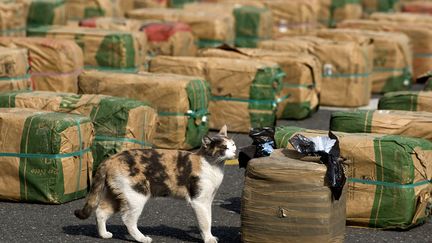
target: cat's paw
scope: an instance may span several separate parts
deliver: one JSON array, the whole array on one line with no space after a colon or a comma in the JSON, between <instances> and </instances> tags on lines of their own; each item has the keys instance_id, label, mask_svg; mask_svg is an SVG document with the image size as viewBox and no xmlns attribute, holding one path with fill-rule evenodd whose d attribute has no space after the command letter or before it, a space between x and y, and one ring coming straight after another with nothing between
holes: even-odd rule
<instances>
[{"instance_id":1,"label":"cat's paw","mask_svg":"<svg viewBox=\"0 0 432 243\"><path fill-rule=\"evenodd\" d=\"M113 237L113 234L109 232L104 232L106 233L100 234L100 237L105 239L109 239Z\"/></svg>"},{"instance_id":2,"label":"cat's paw","mask_svg":"<svg viewBox=\"0 0 432 243\"><path fill-rule=\"evenodd\" d=\"M210 237L204 240L205 243L218 243L218 238L213 236Z\"/></svg>"},{"instance_id":3,"label":"cat's paw","mask_svg":"<svg viewBox=\"0 0 432 243\"><path fill-rule=\"evenodd\" d=\"M152 238L145 236L141 236L143 237L138 237L140 238L136 239L138 242L145 243L150 243L152 242Z\"/></svg>"}]
</instances>

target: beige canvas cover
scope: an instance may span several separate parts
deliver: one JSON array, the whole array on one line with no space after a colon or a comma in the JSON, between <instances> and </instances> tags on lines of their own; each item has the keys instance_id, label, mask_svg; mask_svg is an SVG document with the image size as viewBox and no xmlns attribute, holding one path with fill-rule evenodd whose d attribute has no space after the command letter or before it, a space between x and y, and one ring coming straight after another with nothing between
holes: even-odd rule
<instances>
[{"instance_id":1,"label":"beige canvas cover","mask_svg":"<svg viewBox=\"0 0 432 243\"><path fill-rule=\"evenodd\" d=\"M319 18L320 22L327 26L332 27L338 23L344 20L353 19L360 19L363 13L362 8L362 4L361 6L360 0L319 0L320 4L320 9Z\"/></svg>"},{"instance_id":2,"label":"beige canvas cover","mask_svg":"<svg viewBox=\"0 0 432 243\"><path fill-rule=\"evenodd\" d=\"M0 1L0 36L26 36L27 18L30 5L30 0L16 0L12 1Z\"/></svg>"},{"instance_id":3,"label":"beige canvas cover","mask_svg":"<svg viewBox=\"0 0 432 243\"><path fill-rule=\"evenodd\" d=\"M39 90L61 92L69 92L78 93L78 76L83 68L83 54L80 47L73 41L69 40L58 40L49 38L15 37L0 37L0 46L11 48L24 48L28 49L31 62L30 63L30 71L32 76L33 90Z\"/></svg>"},{"instance_id":4,"label":"beige canvas cover","mask_svg":"<svg viewBox=\"0 0 432 243\"><path fill-rule=\"evenodd\" d=\"M248 164L242 198L241 221L242 241L247 242L265 243L306 242L344 242L346 212L346 191L339 200L332 199L332 194L325 181L327 167L317 161L307 160L297 153L291 150L275 150L271 156L252 160Z\"/></svg>"},{"instance_id":5,"label":"beige canvas cover","mask_svg":"<svg viewBox=\"0 0 432 243\"><path fill-rule=\"evenodd\" d=\"M112 17L123 17L124 13L122 7L122 0L66 0L66 4L67 16L68 20L74 20L74 21L83 19L91 17L105 16Z\"/></svg>"},{"instance_id":6,"label":"beige canvas cover","mask_svg":"<svg viewBox=\"0 0 432 243\"><path fill-rule=\"evenodd\" d=\"M26 90L31 88L30 75L28 72L29 67L28 58L28 53L27 49L19 48L6 48L0 47L0 91L2 92L16 90Z\"/></svg>"}]
</instances>

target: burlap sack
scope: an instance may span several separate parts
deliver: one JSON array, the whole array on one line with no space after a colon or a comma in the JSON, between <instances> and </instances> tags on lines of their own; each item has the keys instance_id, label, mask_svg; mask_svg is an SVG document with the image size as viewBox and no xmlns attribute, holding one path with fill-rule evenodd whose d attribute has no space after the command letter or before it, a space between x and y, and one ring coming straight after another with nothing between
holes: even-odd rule
<instances>
[{"instance_id":1,"label":"burlap sack","mask_svg":"<svg viewBox=\"0 0 432 243\"><path fill-rule=\"evenodd\" d=\"M408 92L394 92L385 94L379 101L378 108L382 110L398 110L417 111L421 111L432 112L432 91L426 91L420 92L410 91L412 92L406 91Z\"/></svg>"},{"instance_id":2,"label":"burlap sack","mask_svg":"<svg viewBox=\"0 0 432 243\"><path fill-rule=\"evenodd\" d=\"M410 13L375 13L368 17L372 20L381 21L386 21L402 23L417 23L415 24L421 23L428 24L432 24L432 16L426 14Z\"/></svg>"},{"instance_id":3,"label":"burlap sack","mask_svg":"<svg viewBox=\"0 0 432 243\"><path fill-rule=\"evenodd\" d=\"M28 72L29 67L28 58L28 53L27 49L17 48L6 48L0 47L0 92L10 91L15 90L27 90L31 88L30 74Z\"/></svg>"},{"instance_id":4,"label":"burlap sack","mask_svg":"<svg viewBox=\"0 0 432 243\"><path fill-rule=\"evenodd\" d=\"M372 70L373 47L369 38L360 38L355 41L334 41L311 36L309 37L292 37L269 41L262 41L258 47L278 51L302 52L311 54L317 57L321 62L323 66L321 97L320 104L331 106L356 107L368 105L371 95L371 87L370 74Z\"/></svg>"},{"instance_id":5,"label":"burlap sack","mask_svg":"<svg viewBox=\"0 0 432 243\"><path fill-rule=\"evenodd\" d=\"M81 198L85 196L90 185L93 160L90 148L93 141L93 126L89 118L76 115L17 108L13 109L0 109L0 132L2 136L0 146L0 158L1 162L0 179L0 198L14 201L58 204Z\"/></svg>"},{"instance_id":6,"label":"burlap sack","mask_svg":"<svg viewBox=\"0 0 432 243\"><path fill-rule=\"evenodd\" d=\"M124 13L122 10L122 1L120 0L66 0L67 19L76 21L81 20L87 18L102 16L113 17L123 17Z\"/></svg>"},{"instance_id":7,"label":"burlap sack","mask_svg":"<svg viewBox=\"0 0 432 243\"><path fill-rule=\"evenodd\" d=\"M16 0L12 1L0 1L0 36L26 36L27 18L29 9L30 1L28 0Z\"/></svg>"},{"instance_id":8,"label":"burlap sack","mask_svg":"<svg viewBox=\"0 0 432 243\"><path fill-rule=\"evenodd\" d=\"M351 225L376 228L390 229L395 228L406 229L425 222L430 214L429 206L431 202L432 185L431 181L432 175L432 143L427 140L393 135L363 134L353 134L334 132L338 139L342 158L347 158L347 167L346 174L348 178L347 211L347 224ZM309 130L293 127L284 127L277 129L275 136L277 146L281 148L289 147L289 138L299 133L308 137L325 136L329 132L323 131Z\"/></svg>"},{"instance_id":9,"label":"burlap sack","mask_svg":"<svg viewBox=\"0 0 432 243\"><path fill-rule=\"evenodd\" d=\"M249 132L250 128L257 127L274 126L276 118L275 112L278 100L277 100L282 81L283 73L276 63L268 61L247 60L210 57L178 57L158 56L150 61L150 72L154 72L163 73L167 72L185 75L189 75L200 76L210 83L212 94L212 98L209 105L209 111L211 115L209 125L211 129L218 129L226 124L229 131L242 132Z\"/></svg>"},{"instance_id":10,"label":"burlap sack","mask_svg":"<svg viewBox=\"0 0 432 243\"><path fill-rule=\"evenodd\" d=\"M193 33L198 39L198 47L208 47L220 45L222 43L226 43L233 44L235 36L234 23L234 18L230 13L222 14L217 12L199 11L192 11L177 9L137 9L128 12L126 17L131 18L144 20L153 19L161 20L169 22L182 22L188 24L191 28Z\"/></svg>"},{"instance_id":11,"label":"burlap sack","mask_svg":"<svg viewBox=\"0 0 432 243\"><path fill-rule=\"evenodd\" d=\"M119 18L115 17L94 17L92 18L84 19L78 22L79 26L84 27L91 28L95 28L108 30L119 31L140 31L140 30L145 23L145 21L138 20L134 19Z\"/></svg>"},{"instance_id":12,"label":"burlap sack","mask_svg":"<svg viewBox=\"0 0 432 243\"><path fill-rule=\"evenodd\" d=\"M258 158L250 161L247 168L242 198L241 222L242 238L243 242L269 243L302 242L343 242L344 238L346 214L346 191L338 201L332 199L332 193L325 183L326 166L316 161L303 161L300 155L292 151L285 150L283 151L274 151L271 157Z\"/></svg>"},{"instance_id":13,"label":"burlap sack","mask_svg":"<svg viewBox=\"0 0 432 243\"><path fill-rule=\"evenodd\" d=\"M430 1L412 1L414 2L410 2L402 3L402 8L401 6L402 12L418 13L427 14L432 14L432 2Z\"/></svg>"},{"instance_id":14,"label":"burlap sack","mask_svg":"<svg viewBox=\"0 0 432 243\"><path fill-rule=\"evenodd\" d=\"M199 56L212 57L220 57L242 59L258 59L276 62L286 74L282 82L282 88L279 97L282 98L277 107L277 118L292 119L302 119L308 117L318 109L321 86L321 64L317 58L309 54L302 54L289 52L260 49L247 49L243 48L237 49L226 49L204 49L200 51Z\"/></svg>"},{"instance_id":15,"label":"burlap sack","mask_svg":"<svg viewBox=\"0 0 432 243\"><path fill-rule=\"evenodd\" d=\"M400 5L401 5L399 0L361 0L364 15L367 16L375 12L393 12L400 11L401 7Z\"/></svg>"},{"instance_id":16,"label":"burlap sack","mask_svg":"<svg viewBox=\"0 0 432 243\"><path fill-rule=\"evenodd\" d=\"M70 93L60 93L39 91L37 92L14 92L0 93L0 107L34 108L34 109L66 113L77 114L89 117L92 121L95 129L95 141L92 147L94 162L93 172L95 172L100 163L111 155L127 149L150 147L152 146L156 128L157 114L156 110L150 107L147 103L139 101L102 95L78 95Z\"/></svg>"},{"instance_id":17,"label":"burlap sack","mask_svg":"<svg viewBox=\"0 0 432 243\"><path fill-rule=\"evenodd\" d=\"M342 22L337 26L340 28L349 28L373 30L378 31L397 32L401 32L405 34L410 38L413 50L414 57L413 62L413 77L415 78L430 70L432 63L432 29L430 24L413 23L403 22L396 23L396 22L377 21L369 20L350 20Z\"/></svg>"},{"instance_id":18,"label":"burlap sack","mask_svg":"<svg viewBox=\"0 0 432 243\"><path fill-rule=\"evenodd\" d=\"M47 25L66 25L67 21L65 0L31 0L31 2L27 19L27 27L35 27Z\"/></svg>"},{"instance_id":19,"label":"burlap sack","mask_svg":"<svg viewBox=\"0 0 432 243\"><path fill-rule=\"evenodd\" d=\"M393 33L377 31L372 31L349 29L327 29L317 31L316 34L318 37L335 40L344 41L351 41L363 36L372 39L374 47L373 70L371 77L372 83L372 92L377 93L381 93L406 90L410 88L412 71L412 52L409 37L401 33Z\"/></svg>"},{"instance_id":20,"label":"burlap sack","mask_svg":"<svg viewBox=\"0 0 432 243\"><path fill-rule=\"evenodd\" d=\"M43 26L45 27L31 28L27 31L29 36L41 36L50 37L58 39L74 40L83 51L84 55L84 63L87 68L95 68L122 69L125 71L136 71L144 65L146 56L147 46L147 39L144 32L139 32L115 31L78 27L64 26Z\"/></svg>"},{"instance_id":21,"label":"burlap sack","mask_svg":"<svg viewBox=\"0 0 432 243\"><path fill-rule=\"evenodd\" d=\"M340 112L333 112L331 116L330 129L334 131L353 133L373 133L397 135L420 138L426 139L432 141L432 113L426 112L399 111L383 110L373 111L371 110L364 110L360 111Z\"/></svg>"},{"instance_id":22,"label":"burlap sack","mask_svg":"<svg viewBox=\"0 0 432 243\"><path fill-rule=\"evenodd\" d=\"M168 0L134 0L135 6L134 4L134 9L149 8L164 8L168 7Z\"/></svg>"},{"instance_id":23,"label":"burlap sack","mask_svg":"<svg viewBox=\"0 0 432 243\"><path fill-rule=\"evenodd\" d=\"M135 9L135 2L138 0L122 0L121 3L122 12L125 13L128 11Z\"/></svg>"},{"instance_id":24,"label":"burlap sack","mask_svg":"<svg viewBox=\"0 0 432 243\"><path fill-rule=\"evenodd\" d=\"M363 13L362 10L361 0L319 0L320 4L320 12L318 17L320 22L325 25L331 27L336 26L336 24L344 20L353 19L360 19Z\"/></svg>"},{"instance_id":25,"label":"burlap sack","mask_svg":"<svg viewBox=\"0 0 432 243\"><path fill-rule=\"evenodd\" d=\"M129 98L149 102L158 110L159 119L154 140L154 145L159 148L182 149L191 149L200 145L202 137L208 132L208 105L210 94L208 84L200 78L191 76L185 76L170 74L153 74L147 73L133 74L93 71L87 71L80 75L80 93L87 94L103 94Z\"/></svg>"},{"instance_id":26,"label":"burlap sack","mask_svg":"<svg viewBox=\"0 0 432 243\"><path fill-rule=\"evenodd\" d=\"M70 40L59 40L47 38L26 38L16 37L12 38L8 37L0 37L0 46L11 48L15 48L15 47L28 49L31 62L30 63L30 70L34 90L40 90L62 92L70 92L77 93L78 89L78 76L83 68L83 55L81 50L75 42Z\"/></svg>"}]
</instances>

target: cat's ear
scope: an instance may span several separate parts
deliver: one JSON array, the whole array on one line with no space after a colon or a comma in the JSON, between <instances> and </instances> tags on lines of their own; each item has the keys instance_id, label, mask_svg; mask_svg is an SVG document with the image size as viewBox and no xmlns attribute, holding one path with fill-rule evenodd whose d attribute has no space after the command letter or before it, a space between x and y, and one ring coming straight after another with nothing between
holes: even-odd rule
<instances>
[{"instance_id":1,"label":"cat's ear","mask_svg":"<svg viewBox=\"0 0 432 243\"><path fill-rule=\"evenodd\" d=\"M211 144L212 140L210 137L206 136L205 135L202 139L202 143L203 147L207 148L210 144Z\"/></svg>"},{"instance_id":2,"label":"cat's ear","mask_svg":"<svg viewBox=\"0 0 432 243\"><path fill-rule=\"evenodd\" d=\"M227 127L228 126L224 125L219 132L219 134L224 136L227 137Z\"/></svg>"}]
</instances>

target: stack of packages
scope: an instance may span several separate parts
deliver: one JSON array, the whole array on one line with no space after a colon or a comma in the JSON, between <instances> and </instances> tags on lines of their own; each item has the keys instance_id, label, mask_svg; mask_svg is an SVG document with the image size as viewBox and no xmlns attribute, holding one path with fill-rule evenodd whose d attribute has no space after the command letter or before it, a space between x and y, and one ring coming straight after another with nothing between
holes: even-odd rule
<instances>
[{"instance_id":1,"label":"stack of packages","mask_svg":"<svg viewBox=\"0 0 432 243\"><path fill-rule=\"evenodd\" d=\"M432 143L425 139L394 135L372 134L356 134L333 132L339 141L340 155L347 160L348 191L347 196L347 224L351 225L387 229L406 229L425 222L430 214L429 206L431 202L432 185L431 181L432 177ZM277 129L275 136L277 146L281 148L290 147L288 140L296 134L301 134L307 137L313 137L327 135L328 131L318 131L292 127L283 127Z\"/></svg>"},{"instance_id":2,"label":"stack of packages","mask_svg":"<svg viewBox=\"0 0 432 243\"><path fill-rule=\"evenodd\" d=\"M58 204L84 197L89 189L89 182L91 181L93 160L90 148L93 141L93 126L90 119L83 116L26 109L7 109L1 108L0 113L0 131L2 135L0 147L0 153L2 168L0 172L0 199L29 202L37 202Z\"/></svg>"},{"instance_id":3,"label":"stack of packages","mask_svg":"<svg viewBox=\"0 0 432 243\"><path fill-rule=\"evenodd\" d=\"M169 7L174 8L180 8L184 6L184 5L188 3L197 2L197 0L135 0L135 9L142 8L165 8Z\"/></svg>"},{"instance_id":4,"label":"stack of packages","mask_svg":"<svg viewBox=\"0 0 432 243\"><path fill-rule=\"evenodd\" d=\"M153 108L149 107L147 103L124 98L120 98L101 95L78 95L70 93L61 93L36 91L38 92L8 92L0 94L0 107L6 107L29 108L57 112L76 114L89 117L93 123L95 131L95 141L91 148L94 160L93 171L95 171L100 163L111 155L126 149L140 148L152 146L153 138L155 134L157 113Z\"/></svg>"},{"instance_id":5,"label":"stack of packages","mask_svg":"<svg viewBox=\"0 0 432 243\"><path fill-rule=\"evenodd\" d=\"M406 92L394 92L385 94L384 97L380 98L378 106L379 110L396 110L417 111L421 111L432 112L432 91L424 91L420 92L412 91L408 91Z\"/></svg>"},{"instance_id":6,"label":"stack of packages","mask_svg":"<svg viewBox=\"0 0 432 243\"><path fill-rule=\"evenodd\" d=\"M31 2L27 20L27 27L37 27L47 25L66 25L67 23L66 9L65 0L31 0Z\"/></svg>"},{"instance_id":7,"label":"stack of packages","mask_svg":"<svg viewBox=\"0 0 432 243\"><path fill-rule=\"evenodd\" d=\"M345 29L333 29L331 30L321 30L315 33L318 37L335 40L344 41L351 41L362 36L368 37L372 39L374 46L373 71L371 75L372 87L372 93L384 93L394 91L400 91L409 89L411 84L412 64L412 54L409 37L401 33L395 33L372 31Z\"/></svg>"},{"instance_id":8,"label":"stack of packages","mask_svg":"<svg viewBox=\"0 0 432 243\"><path fill-rule=\"evenodd\" d=\"M360 0L319 0L320 6L319 21L326 26L330 27L334 27L340 22L344 20L354 19L358 19L362 17L362 6Z\"/></svg>"},{"instance_id":9,"label":"stack of packages","mask_svg":"<svg viewBox=\"0 0 432 243\"><path fill-rule=\"evenodd\" d=\"M373 46L370 38L364 37L358 38L354 41L342 41L328 40L312 36L308 37L293 37L261 42L259 46L261 48L279 51L302 52L311 54L317 57L321 62L323 66L323 70L321 94L320 104L331 106L356 107L368 105L371 97L371 88L370 73L372 72Z\"/></svg>"},{"instance_id":10,"label":"stack of packages","mask_svg":"<svg viewBox=\"0 0 432 243\"><path fill-rule=\"evenodd\" d=\"M195 56L197 47L196 49L195 39L190 28L187 24L178 22L145 21L132 19L120 18L101 17L97 18L91 18L80 21L79 25L85 27L121 31L144 31L147 37L149 52L151 56L158 55L187 56Z\"/></svg>"},{"instance_id":11,"label":"stack of packages","mask_svg":"<svg viewBox=\"0 0 432 243\"><path fill-rule=\"evenodd\" d=\"M70 92L77 93L78 89L78 76L81 72L83 68L83 53L77 44L71 40L60 40L45 38L6 37L0 37L0 46L11 48L15 48L15 47L28 49L30 63L29 63L32 82L34 90L40 90L62 92Z\"/></svg>"},{"instance_id":12,"label":"stack of packages","mask_svg":"<svg viewBox=\"0 0 432 243\"><path fill-rule=\"evenodd\" d=\"M66 26L42 26L44 27L31 28L27 31L29 36L42 36L65 40L74 40L83 51L84 55L84 64L86 68L103 69L110 69L132 72L142 69L145 62L147 46L147 38L143 32L137 32L115 31Z\"/></svg>"},{"instance_id":13,"label":"stack of packages","mask_svg":"<svg viewBox=\"0 0 432 243\"><path fill-rule=\"evenodd\" d=\"M150 72L167 72L186 75L195 75L203 78L209 82L211 87L212 97L209 106L209 111L211 115L209 122L211 129L218 129L224 125L227 124L229 130L235 132L249 132L250 128L270 126L273 127L276 121L276 113L277 103L286 97L279 97L282 80L284 74L277 63L269 61L265 61L221 58L215 57L177 57L159 56L150 61Z\"/></svg>"},{"instance_id":14,"label":"stack of packages","mask_svg":"<svg viewBox=\"0 0 432 243\"><path fill-rule=\"evenodd\" d=\"M368 15L375 12L392 12L399 11L400 9L400 1L398 0L362 0L363 11L365 15Z\"/></svg>"},{"instance_id":15,"label":"stack of packages","mask_svg":"<svg viewBox=\"0 0 432 243\"><path fill-rule=\"evenodd\" d=\"M18 90L27 90L31 88L30 75L28 72L29 67L28 58L28 53L27 49L17 48L6 48L0 47L0 92Z\"/></svg>"},{"instance_id":16,"label":"stack of packages","mask_svg":"<svg viewBox=\"0 0 432 243\"><path fill-rule=\"evenodd\" d=\"M112 17L123 17L124 13L122 10L122 0L65 0L66 4L67 14L67 19L70 21L78 21L87 18L103 16Z\"/></svg>"},{"instance_id":17,"label":"stack of packages","mask_svg":"<svg viewBox=\"0 0 432 243\"><path fill-rule=\"evenodd\" d=\"M282 81L282 89L278 97L287 97L278 104L277 111L277 118L290 119L303 119L309 116L318 109L321 85L321 64L317 58L309 54L267 50L263 49L238 49L221 48L217 49L206 49L201 51L198 55L208 57L220 57L242 59L258 59L276 62L286 74Z\"/></svg>"},{"instance_id":18,"label":"stack of packages","mask_svg":"<svg viewBox=\"0 0 432 243\"><path fill-rule=\"evenodd\" d=\"M202 137L208 132L208 106L210 93L208 83L197 77L168 74L154 74L148 73L134 74L96 71L87 71L80 75L79 81L80 93L87 94L103 94L129 98L137 100L148 101L157 109L159 117L154 140L154 145L159 148L182 149L190 149L200 146Z\"/></svg>"},{"instance_id":19,"label":"stack of packages","mask_svg":"<svg viewBox=\"0 0 432 243\"><path fill-rule=\"evenodd\" d=\"M0 1L0 36L26 36L27 19L29 8L29 0L15 0L13 1Z\"/></svg>"},{"instance_id":20,"label":"stack of packages","mask_svg":"<svg viewBox=\"0 0 432 243\"><path fill-rule=\"evenodd\" d=\"M412 2L408 2L402 3L402 12L420 13L427 14L432 14L432 2L430 1L414 1Z\"/></svg>"},{"instance_id":21,"label":"stack of packages","mask_svg":"<svg viewBox=\"0 0 432 243\"><path fill-rule=\"evenodd\" d=\"M210 47L219 45L223 43L234 44L235 38L234 19L231 13L226 13L202 11L194 11L178 9L135 9L126 13L129 18L145 20L160 20L170 22L182 22L188 24L191 28L193 33L198 39L198 47Z\"/></svg>"}]
</instances>

